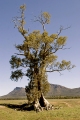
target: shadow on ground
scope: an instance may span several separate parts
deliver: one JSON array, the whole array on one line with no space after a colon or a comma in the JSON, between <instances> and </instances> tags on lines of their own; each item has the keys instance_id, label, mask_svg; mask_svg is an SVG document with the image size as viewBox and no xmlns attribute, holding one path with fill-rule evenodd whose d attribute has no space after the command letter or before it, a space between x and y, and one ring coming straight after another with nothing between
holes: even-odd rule
<instances>
[{"instance_id":1,"label":"shadow on ground","mask_svg":"<svg viewBox=\"0 0 80 120\"><path fill-rule=\"evenodd\" d=\"M13 109L18 110L22 110L20 111L25 110L29 111L34 110L34 106L31 104L30 104L25 103L20 105L14 104L0 104L2 106L3 106Z\"/></svg>"}]
</instances>

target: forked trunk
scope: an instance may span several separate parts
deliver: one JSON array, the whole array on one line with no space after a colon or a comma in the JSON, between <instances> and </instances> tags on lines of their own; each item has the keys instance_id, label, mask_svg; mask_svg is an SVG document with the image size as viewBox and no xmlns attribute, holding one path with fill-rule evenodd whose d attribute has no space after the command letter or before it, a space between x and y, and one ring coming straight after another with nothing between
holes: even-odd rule
<instances>
[{"instance_id":1,"label":"forked trunk","mask_svg":"<svg viewBox=\"0 0 80 120\"><path fill-rule=\"evenodd\" d=\"M38 99L33 103L34 109L36 112L42 111L43 109L48 110L52 110L53 109L53 105L50 104L47 100L47 98L46 100L44 96L42 92L40 99L38 101Z\"/></svg>"}]
</instances>

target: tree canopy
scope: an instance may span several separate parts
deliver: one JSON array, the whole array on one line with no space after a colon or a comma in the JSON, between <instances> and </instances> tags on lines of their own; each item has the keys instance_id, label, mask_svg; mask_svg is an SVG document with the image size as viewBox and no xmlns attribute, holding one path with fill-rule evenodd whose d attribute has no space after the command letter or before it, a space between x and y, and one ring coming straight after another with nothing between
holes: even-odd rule
<instances>
[{"instance_id":1,"label":"tree canopy","mask_svg":"<svg viewBox=\"0 0 80 120\"><path fill-rule=\"evenodd\" d=\"M24 76L28 77L29 83L27 87L26 86L26 91L28 100L33 100L40 97L41 93L42 93L46 94L44 93L48 92L49 88L49 84L47 78L47 73L50 72L56 72L54 71L60 72L67 69L68 70L72 69L75 66L73 65L72 65L70 61L63 60L60 62L57 61L58 57L56 54L56 52L62 49L63 50L66 44L67 37L65 36L60 36L60 32L61 33L63 29L62 26L57 34L53 34L49 35L49 34L45 29L45 24L49 24L50 20L50 14L47 12L43 12L38 18L36 17L35 21L41 23L43 30L42 34L39 30L34 30L34 31L30 33L30 31L26 30L24 27L26 22L25 21L25 16L24 14L26 7L27 6L23 5L21 7L20 5L21 16L19 17L15 17L15 19L13 21L18 30L24 38L23 43L19 44L20 45L15 45L15 47L18 51L19 52L14 54L16 55L12 55L10 60L11 68L14 69L11 74L11 76L10 78L15 81L18 81L18 79L23 77Z\"/></svg>"}]
</instances>

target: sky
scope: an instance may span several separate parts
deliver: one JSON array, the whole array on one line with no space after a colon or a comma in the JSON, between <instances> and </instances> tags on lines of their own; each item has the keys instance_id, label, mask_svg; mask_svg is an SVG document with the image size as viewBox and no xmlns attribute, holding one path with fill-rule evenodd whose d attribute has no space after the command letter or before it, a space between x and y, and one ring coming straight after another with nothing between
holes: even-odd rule
<instances>
[{"instance_id":1,"label":"sky","mask_svg":"<svg viewBox=\"0 0 80 120\"><path fill-rule=\"evenodd\" d=\"M47 30L49 34L57 33L59 30L60 26L62 26L65 28L70 27L69 29L62 31L61 35L63 36L67 36L67 41L66 48L70 48L71 49L61 50L58 53L57 51L58 59L59 61L64 60L62 59L69 61L76 66L75 68L69 71L66 70L61 73L62 74L61 76L58 72L48 73L48 79L49 83L56 84L64 86L68 88L76 88L80 87L80 53L79 55L80 49L80 0L0 0L0 96L8 94L11 91L16 87L25 87L28 83L28 81L26 77L25 77L17 82L12 81L10 78L11 72L12 70L9 62L11 58L11 57L16 51L14 44L21 44L24 39L23 38L16 28L14 28L14 24L12 21L13 18L20 15L19 9L20 5L25 4L26 4L27 8L25 12L26 25L25 27L31 32L34 30L40 30L42 33L42 27L39 23L35 22L33 22L34 16L36 16L40 15L41 11L44 12L49 12L51 16L50 24L46 25L45 24L46 32Z\"/></svg>"}]
</instances>

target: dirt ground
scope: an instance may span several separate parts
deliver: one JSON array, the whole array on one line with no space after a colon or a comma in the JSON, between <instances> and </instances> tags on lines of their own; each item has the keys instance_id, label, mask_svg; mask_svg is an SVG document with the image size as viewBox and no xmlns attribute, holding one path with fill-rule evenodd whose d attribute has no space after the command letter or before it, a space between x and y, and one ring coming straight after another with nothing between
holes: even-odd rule
<instances>
[{"instance_id":1,"label":"dirt ground","mask_svg":"<svg viewBox=\"0 0 80 120\"><path fill-rule=\"evenodd\" d=\"M0 108L5 108L5 106L0 105Z\"/></svg>"}]
</instances>

